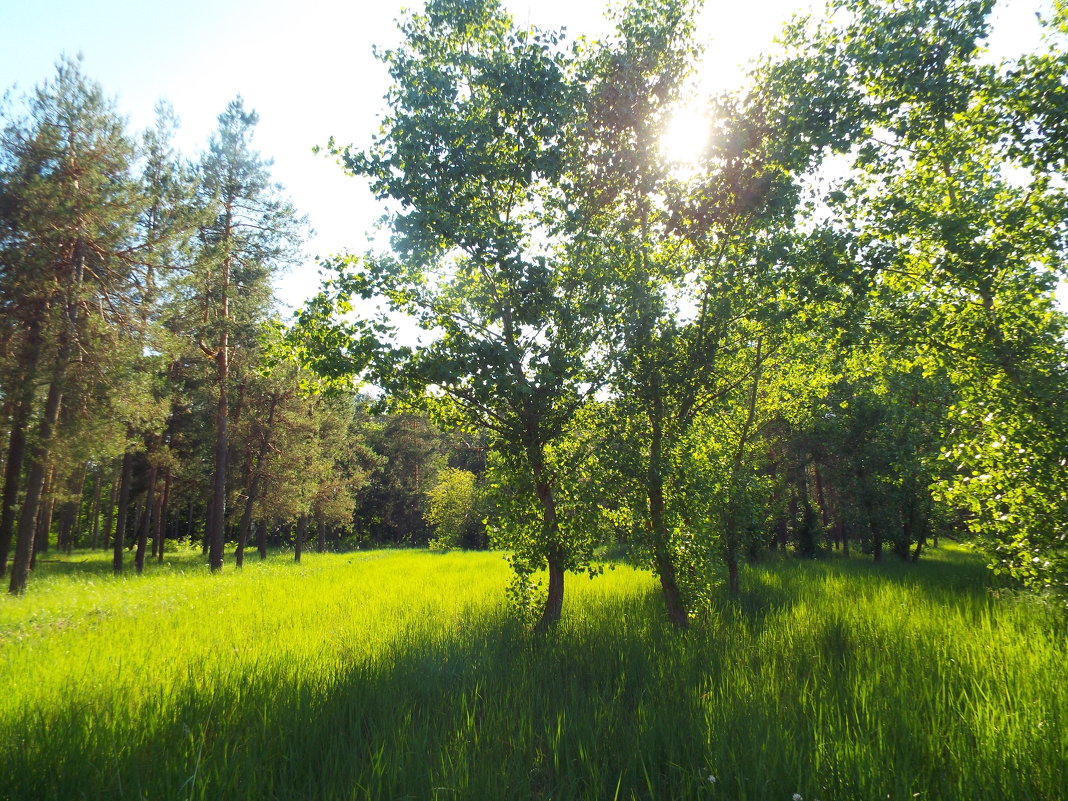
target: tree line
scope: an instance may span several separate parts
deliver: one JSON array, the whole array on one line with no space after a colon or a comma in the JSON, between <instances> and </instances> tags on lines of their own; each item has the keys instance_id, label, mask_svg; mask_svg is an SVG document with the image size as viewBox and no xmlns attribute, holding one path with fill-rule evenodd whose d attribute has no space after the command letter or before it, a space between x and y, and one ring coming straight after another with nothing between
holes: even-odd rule
<instances>
[{"instance_id":1,"label":"tree line","mask_svg":"<svg viewBox=\"0 0 1068 801\"><path fill-rule=\"evenodd\" d=\"M287 363L271 366L268 358L279 320L270 278L297 262L306 224L270 177L270 163L251 147L258 116L236 98L219 116L217 129L196 159L183 158L171 144L177 125L173 111L161 103L154 128L135 138L101 88L85 76L78 60L63 58L51 80L8 106L0 144L0 473L4 477L0 523L0 574L9 572L9 589L21 593L36 561L51 548L110 548L117 574L131 558L138 573L151 557L162 561L167 540L202 543L212 571L222 567L226 542L232 543L234 564L241 566L248 547L266 557L268 545L288 545L298 560L305 544L321 550L354 533L371 542L426 542L433 534L423 516L428 494L447 465L477 467L477 443L443 435L416 414L374 414L355 392L316 393L314 375Z\"/></svg>"}]
</instances>

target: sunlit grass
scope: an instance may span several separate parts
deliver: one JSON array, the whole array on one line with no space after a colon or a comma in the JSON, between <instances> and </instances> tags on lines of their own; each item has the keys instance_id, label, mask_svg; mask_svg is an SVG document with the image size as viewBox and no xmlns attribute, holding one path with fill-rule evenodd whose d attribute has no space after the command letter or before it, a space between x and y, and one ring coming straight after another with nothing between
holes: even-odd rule
<instances>
[{"instance_id":1,"label":"sunlit grass","mask_svg":"<svg viewBox=\"0 0 1068 801\"><path fill-rule=\"evenodd\" d=\"M299 567L281 556L212 578L196 554L180 555L142 577L112 578L103 556L82 554L43 566L25 597L0 601L0 796L16 799L130 798L167 799L790 799L793 794L822 799L1060 799L1068 785L1068 686L1064 680L1067 649L1063 617L1036 604L992 596L981 563L966 553L943 554L918 565L783 561L746 571L741 601L721 604L687 633L666 626L652 577L622 565L598 578L570 577L564 622L548 635L533 635L514 622L503 601L508 568L499 554L383 551L306 557Z\"/></svg>"}]
</instances>

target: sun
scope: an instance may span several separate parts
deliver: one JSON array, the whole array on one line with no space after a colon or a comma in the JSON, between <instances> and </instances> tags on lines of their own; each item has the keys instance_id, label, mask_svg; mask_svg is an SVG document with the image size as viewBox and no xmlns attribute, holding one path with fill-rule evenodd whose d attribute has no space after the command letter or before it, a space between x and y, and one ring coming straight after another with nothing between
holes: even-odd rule
<instances>
[{"instance_id":1,"label":"sun","mask_svg":"<svg viewBox=\"0 0 1068 801\"><path fill-rule=\"evenodd\" d=\"M668 119L660 139L661 156L674 172L681 176L691 175L699 170L706 153L710 137L712 120L707 104L695 101L689 101L678 106Z\"/></svg>"}]
</instances>

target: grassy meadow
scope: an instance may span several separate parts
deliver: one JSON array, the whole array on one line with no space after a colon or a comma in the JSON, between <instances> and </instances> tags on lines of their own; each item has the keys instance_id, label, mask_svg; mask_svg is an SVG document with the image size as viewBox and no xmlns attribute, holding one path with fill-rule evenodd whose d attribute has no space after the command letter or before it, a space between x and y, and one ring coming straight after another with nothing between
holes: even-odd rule
<instances>
[{"instance_id":1,"label":"grassy meadow","mask_svg":"<svg viewBox=\"0 0 1068 801\"><path fill-rule=\"evenodd\" d=\"M593 580L569 575L564 621L546 635L533 634L515 622L503 598L509 570L500 554L385 551L305 556L300 566L282 556L210 577L196 553L179 554L142 576L111 577L105 555L81 553L42 564L24 597L0 599L0 797L14 799L398 799L449 801L457 799L701 799L731 801L844 801L1068 798L1068 637L1063 616L1034 602L994 594L979 558L953 549L915 565L836 559L808 563L790 559L746 569L741 600L715 608L688 632L673 631L665 622L653 577L622 564Z\"/></svg>"}]
</instances>

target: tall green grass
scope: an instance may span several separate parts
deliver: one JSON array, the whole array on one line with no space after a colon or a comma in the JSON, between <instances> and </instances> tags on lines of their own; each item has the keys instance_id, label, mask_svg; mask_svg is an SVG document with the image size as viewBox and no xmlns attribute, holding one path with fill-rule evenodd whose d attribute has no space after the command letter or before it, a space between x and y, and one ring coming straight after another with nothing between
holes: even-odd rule
<instances>
[{"instance_id":1,"label":"tall green grass","mask_svg":"<svg viewBox=\"0 0 1068 801\"><path fill-rule=\"evenodd\" d=\"M0 601L0 797L19 799L619 799L813 800L1068 799L1068 645L1063 618L1033 602L993 596L980 561L957 551L914 565L785 561L746 570L741 600L714 608L686 633L667 627L652 578L622 565L595 580L570 576L564 621L547 635L531 634L513 620L503 600L509 572L500 554L392 552L305 556L301 566L279 559L209 577L195 554L178 557L142 577L112 578L101 558L85 554L43 566L26 596Z\"/></svg>"}]
</instances>

